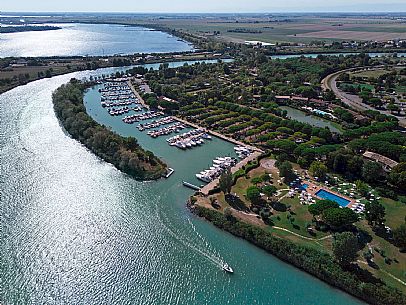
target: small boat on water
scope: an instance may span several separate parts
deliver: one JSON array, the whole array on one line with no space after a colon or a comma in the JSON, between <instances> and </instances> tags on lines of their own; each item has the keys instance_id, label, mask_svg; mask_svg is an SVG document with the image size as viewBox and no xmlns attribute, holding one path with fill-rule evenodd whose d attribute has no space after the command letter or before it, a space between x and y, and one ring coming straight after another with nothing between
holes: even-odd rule
<instances>
[{"instance_id":1,"label":"small boat on water","mask_svg":"<svg viewBox=\"0 0 406 305\"><path fill-rule=\"evenodd\" d=\"M224 263L222 267L222 271L223 270L228 273L232 273L234 272L232 268L226 263Z\"/></svg>"}]
</instances>

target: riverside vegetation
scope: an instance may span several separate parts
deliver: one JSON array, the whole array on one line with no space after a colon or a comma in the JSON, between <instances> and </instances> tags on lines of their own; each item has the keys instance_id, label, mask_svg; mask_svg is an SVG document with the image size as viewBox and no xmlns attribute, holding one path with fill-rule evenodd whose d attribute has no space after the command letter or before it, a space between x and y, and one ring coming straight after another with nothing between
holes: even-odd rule
<instances>
[{"instance_id":1,"label":"riverside vegetation","mask_svg":"<svg viewBox=\"0 0 406 305\"><path fill-rule=\"evenodd\" d=\"M366 210L377 211L366 217L367 223L350 210L331 205L320 213L299 204L299 199L262 200L260 191L272 198L276 190L249 175L260 167L259 160L248 165L227 180L233 182L232 191L239 194L242 201L241 209L257 215L257 225L234 216L229 210L229 206L235 207L220 195L221 186L209 192L221 204L218 212L205 205L194 204L198 215L205 217L216 225L259 246L302 269L372 304L403 304L406 298L398 288L399 280L393 287L386 273L395 274L398 280L403 277L401 269L404 264L403 256L398 253L404 239L403 221L394 216L404 212L403 203L394 204L392 200L403 201L405 192L403 180L405 176L406 140L400 129L396 118L371 111L360 113L344 104L331 92L322 92L320 85L321 79L330 73L350 67L381 64L381 59L372 59L365 54L343 57L294 58L285 60L270 60L263 51L240 46L232 50L236 60L229 63L187 65L173 69L164 63L157 72L139 66L130 70L131 74L141 74L154 93L141 93L151 108L162 108L166 113L180 116L190 121L262 148L267 152L266 157L276 158L280 173L286 182L278 190L288 187L289 180L295 176L292 165L297 169L307 170L334 183L328 176L332 174L340 176L341 180L358 183L360 192L368 193L371 184L383 198L385 207L382 213L380 203L368 206ZM282 105L297 107L310 106L334 115L333 120L342 127L343 134L334 133L327 129L288 119ZM299 239L293 240L289 234L282 236L273 230L275 223L287 230L315 229L313 233L330 239L325 242L305 243ZM376 162L364 161L360 156L366 149L394 159L399 165L389 174L383 172ZM372 250L363 250L369 242L359 241L353 237L366 231L385 261L381 264L380 257L371 260ZM393 228L394 238L383 232L386 224ZM366 261L357 262L358 254L362 249ZM383 273L379 273L371 267L377 261ZM314 240L308 231L297 235ZM386 257L383 249L387 250L392 258ZM276 207L286 207L281 214ZM385 222L385 208L389 219ZM171 97L171 102L161 96ZM68 123L73 125L76 117Z\"/></svg>"},{"instance_id":2,"label":"riverside vegetation","mask_svg":"<svg viewBox=\"0 0 406 305\"><path fill-rule=\"evenodd\" d=\"M142 74L154 93L144 93L144 98L152 108L161 107L167 112L263 149L267 159L275 159L280 173L272 172L275 181L262 181L270 172L261 168L260 161L254 161L226 180L234 182L230 192L237 195L237 200L220 186L209 192L211 197L195 196L191 203L197 214L211 221L216 225L263 248L281 258L333 285L342 289L372 304L405 304L404 287L404 215L405 211L406 137L396 117L382 114L373 110L358 112L342 102L331 91L322 91L320 84L325 75L347 68L369 65L378 66L388 59L373 59L364 54L344 57L293 58L284 60L271 60L260 50L251 51L247 48L235 49L237 59L231 63L220 62L213 65L200 64L172 69L163 64L157 72L138 68L131 73ZM334 202L321 202L308 206L299 203L299 197L289 198L283 192L297 176L293 169L319 177L338 193L339 184L356 185L355 198L365 204L365 213L359 215L349 208L341 208ZM342 132L337 134L328 129L289 119L280 107L286 105L301 109L309 106L323 111L317 115L338 123ZM399 164L386 173L378 163L363 158L362 154L368 150L390 158ZM276 185L277 176L285 180L277 185L278 197L270 184ZM251 219L238 211L251 213ZM174 101L170 102L160 96L170 97ZM394 65L400 59L389 59ZM286 229L283 234L276 227Z\"/></svg>"},{"instance_id":3,"label":"riverside vegetation","mask_svg":"<svg viewBox=\"0 0 406 305\"><path fill-rule=\"evenodd\" d=\"M84 93L87 88L93 85L92 83L84 83L73 78L68 84L62 86L55 91L53 95L53 100L55 112L61 123L68 133L75 139L79 141L99 157L112 164L117 168L139 180L150 180L160 178L166 171L166 165L151 152L143 150L138 144L136 139L132 137L122 137L97 123L87 114L83 102Z\"/></svg>"},{"instance_id":4,"label":"riverside vegetation","mask_svg":"<svg viewBox=\"0 0 406 305\"><path fill-rule=\"evenodd\" d=\"M239 221L231 215L226 215L213 210L197 206L195 211L197 215L205 218L210 221L216 226L227 231L236 236L243 238L283 260L292 264L304 270L330 284L340 288L372 304L380 305L385 304L397 305L406 304L406 296L398 290L391 287L387 286L379 280L365 273L360 267L348 266L344 268L337 263L331 255L321 251L299 245L281 238L275 237L269 232L256 226Z\"/></svg>"}]
</instances>

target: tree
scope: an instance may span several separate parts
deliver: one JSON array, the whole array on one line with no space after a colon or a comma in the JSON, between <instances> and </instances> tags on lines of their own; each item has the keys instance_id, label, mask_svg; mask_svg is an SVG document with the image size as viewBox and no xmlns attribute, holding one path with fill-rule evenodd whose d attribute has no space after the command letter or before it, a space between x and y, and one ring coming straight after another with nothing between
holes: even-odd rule
<instances>
[{"instance_id":1,"label":"tree","mask_svg":"<svg viewBox=\"0 0 406 305\"><path fill-rule=\"evenodd\" d=\"M333 253L336 260L343 266L347 266L357 259L358 255L357 253L359 249L358 241L356 237L350 232L345 232L343 233L339 233L334 235L333 246Z\"/></svg>"},{"instance_id":2,"label":"tree","mask_svg":"<svg viewBox=\"0 0 406 305\"><path fill-rule=\"evenodd\" d=\"M398 188L402 191L406 191L406 162L401 162L396 166L394 167L389 175L389 181L390 183Z\"/></svg>"},{"instance_id":3,"label":"tree","mask_svg":"<svg viewBox=\"0 0 406 305\"><path fill-rule=\"evenodd\" d=\"M262 182L267 182L271 180L271 178L269 174L265 173L262 175L261 174L261 178Z\"/></svg>"},{"instance_id":4,"label":"tree","mask_svg":"<svg viewBox=\"0 0 406 305\"><path fill-rule=\"evenodd\" d=\"M356 188L359 193L363 196L366 196L368 192L368 188L369 189L367 184L361 180L356 180L358 181L355 181Z\"/></svg>"},{"instance_id":5,"label":"tree","mask_svg":"<svg viewBox=\"0 0 406 305\"><path fill-rule=\"evenodd\" d=\"M358 217L356 213L352 210L348 208L331 208L323 211L323 218L324 222L325 222L332 227L337 228L347 226L358 221Z\"/></svg>"},{"instance_id":6,"label":"tree","mask_svg":"<svg viewBox=\"0 0 406 305\"><path fill-rule=\"evenodd\" d=\"M220 177L219 182L219 186L222 192L226 195L226 194L230 194L233 183L233 177L231 172L228 168L227 170L223 172L223 173Z\"/></svg>"},{"instance_id":7,"label":"tree","mask_svg":"<svg viewBox=\"0 0 406 305\"><path fill-rule=\"evenodd\" d=\"M285 177L288 180L292 180L294 176L294 174L292 166L290 162L288 161L283 161L279 166L280 175L281 177Z\"/></svg>"},{"instance_id":8,"label":"tree","mask_svg":"<svg viewBox=\"0 0 406 305\"><path fill-rule=\"evenodd\" d=\"M255 185L257 185L261 183L262 182L262 178L260 177L256 177L252 179L251 178L251 183Z\"/></svg>"},{"instance_id":9,"label":"tree","mask_svg":"<svg viewBox=\"0 0 406 305\"><path fill-rule=\"evenodd\" d=\"M362 168L362 176L366 182L376 182L380 180L382 173L382 168L380 164L376 162L368 161L369 162L365 162Z\"/></svg>"},{"instance_id":10,"label":"tree","mask_svg":"<svg viewBox=\"0 0 406 305\"><path fill-rule=\"evenodd\" d=\"M385 210L384 206L379 203L375 201L371 202L368 202L365 206L365 217L369 224L370 225L378 226L382 226L384 224L385 220Z\"/></svg>"},{"instance_id":11,"label":"tree","mask_svg":"<svg viewBox=\"0 0 406 305\"><path fill-rule=\"evenodd\" d=\"M404 223L394 230L393 231L393 236L395 244L401 249L403 250L406 249L406 223Z\"/></svg>"},{"instance_id":12,"label":"tree","mask_svg":"<svg viewBox=\"0 0 406 305\"><path fill-rule=\"evenodd\" d=\"M268 197L271 197L277 192L277 188L275 186L271 185L267 185L262 188L262 192Z\"/></svg>"},{"instance_id":13,"label":"tree","mask_svg":"<svg viewBox=\"0 0 406 305\"><path fill-rule=\"evenodd\" d=\"M247 198L254 204L258 203L261 197L259 188L255 186L251 186L247 189L246 194Z\"/></svg>"},{"instance_id":14,"label":"tree","mask_svg":"<svg viewBox=\"0 0 406 305\"><path fill-rule=\"evenodd\" d=\"M154 109L158 108L158 99L155 97L151 96L147 98L146 102L150 107Z\"/></svg>"},{"instance_id":15,"label":"tree","mask_svg":"<svg viewBox=\"0 0 406 305\"><path fill-rule=\"evenodd\" d=\"M310 166L309 170L313 177L318 177L322 179L325 178L326 175L328 170L326 165L324 163L317 161L313 161Z\"/></svg>"},{"instance_id":16,"label":"tree","mask_svg":"<svg viewBox=\"0 0 406 305\"><path fill-rule=\"evenodd\" d=\"M321 215L325 210L333 208L339 208L339 204L333 201L329 200L321 200L313 204L308 206L308 211L314 216Z\"/></svg>"},{"instance_id":17,"label":"tree","mask_svg":"<svg viewBox=\"0 0 406 305\"><path fill-rule=\"evenodd\" d=\"M231 221L235 220L234 216L232 214L231 208L228 207L224 209L224 215L226 219Z\"/></svg>"}]
</instances>

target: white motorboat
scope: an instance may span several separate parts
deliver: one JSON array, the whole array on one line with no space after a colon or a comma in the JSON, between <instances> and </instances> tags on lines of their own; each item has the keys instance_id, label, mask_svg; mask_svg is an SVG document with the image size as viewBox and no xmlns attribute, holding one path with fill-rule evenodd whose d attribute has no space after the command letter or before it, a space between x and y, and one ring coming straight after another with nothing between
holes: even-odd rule
<instances>
[{"instance_id":1,"label":"white motorboat","mask_svg":"<svg viewBox=\"0 0 406 305\"><path fill-rule=\"evenodd\" d=\"M232 268L226 263L224 263L222 267L223 270L228 273L232 273L234 272Z\"/></svg>"}]
</instances>

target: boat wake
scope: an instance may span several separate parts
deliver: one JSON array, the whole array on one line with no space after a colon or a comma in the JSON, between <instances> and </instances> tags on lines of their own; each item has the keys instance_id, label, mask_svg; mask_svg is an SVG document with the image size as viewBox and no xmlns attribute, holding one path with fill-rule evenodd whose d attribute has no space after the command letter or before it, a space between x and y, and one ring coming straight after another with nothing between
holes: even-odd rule
<instances>
[{"instance_id":1,"label":"boat wake","mask_svg":"<svg viewBox=\"0 0 406 305\"><path fill-rule=\"evenodd\" d=\"M175 230L171 225L167 223L166 218L161 214L160 210L156 204L156 215L159 220L160 225L173 239L197 253L204 257L208 261L221 269L223 265L223 261L220 255L207 241L197 230L195 226L191 221L190 218L187 218L187 223L191 230L197 238L199 242L199 245L194 241L188 238L184 233L179 230Z\"/></svg>"}]
</instances>

